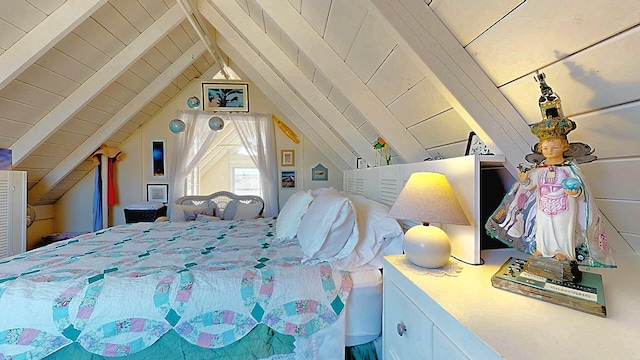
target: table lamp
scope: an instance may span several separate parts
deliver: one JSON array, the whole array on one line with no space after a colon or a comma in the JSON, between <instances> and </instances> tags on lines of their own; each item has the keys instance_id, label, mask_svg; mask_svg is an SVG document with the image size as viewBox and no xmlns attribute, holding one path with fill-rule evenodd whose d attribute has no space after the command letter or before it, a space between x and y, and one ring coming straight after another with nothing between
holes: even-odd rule
<instances>
[{"instance_id":1,"label":"table lamp","mask_svg":"<svg viewBox=\"0 0 640 360\"><path fill-rule=\"evenodd\" d=\"M412 174L389 212L388 216L397 219L418 221L422 223L414 226L405 233L403 246L407 258L416 265L428 268L436 268L444 266L448 261L451 251L449 236L439 227L428 225L432 223L470 225L449 183L444 174L429 172L417 172Z\"/></svg>"}]
</instances>

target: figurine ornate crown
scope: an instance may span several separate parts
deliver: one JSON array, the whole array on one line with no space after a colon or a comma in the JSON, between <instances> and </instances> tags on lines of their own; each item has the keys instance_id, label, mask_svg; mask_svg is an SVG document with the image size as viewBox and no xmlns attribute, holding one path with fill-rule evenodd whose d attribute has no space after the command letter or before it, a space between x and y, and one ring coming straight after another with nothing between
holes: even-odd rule
<instances>
[{"instance_id":1,"label":"figurine ornate crown","mask_svg":"<svg viewBox=\"0 0 640 360\"><path fill-rule=\"evenodd\" d=\"M576 122L564 117L562 108L561 99L545 81L546 75L543 73L536 72L535 79L540 85L541 94L538 101L543 120L531 126L531 132L538 137L540 141L552 139L567 139L567 134L576 128Z\"/></svg>"}]
</instances>

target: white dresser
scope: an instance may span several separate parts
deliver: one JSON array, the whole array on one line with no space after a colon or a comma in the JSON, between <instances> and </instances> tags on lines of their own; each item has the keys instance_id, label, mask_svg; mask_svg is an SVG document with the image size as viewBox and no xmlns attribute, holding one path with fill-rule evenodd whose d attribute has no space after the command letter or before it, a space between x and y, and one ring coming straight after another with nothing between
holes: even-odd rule
<instances>
[{"instance_id":1,"label":"white dresser","mask_svg":"<svg viewBox=\"0 0 640 360\"><path fill-rule=\"evenodd\" d=\"M0 170L0 258L18 254L26 251L26 218L27 188L27 175L25 171L16 171Z\"/></svg>"},{"instance_id":2,"label":"white dresser","mask_svg":"<svg viewBox=\"0 0 640 360\"><path fill-rule=\"evenodd\" d=\"M523 254L510 249L481 251L485 264L480 266L464 265L458 277L437 277L410 270L403 255L385 257L384 272L383 359L539 359L560 357L564 359L640 358L640 290L640 282L636 279L640 273L640 256L628 255L615 257L619 269L590 269L603 275L607 313L604 318L491 287L490 278L510 256L523 258Z\"/></svg>"}]
</instances>

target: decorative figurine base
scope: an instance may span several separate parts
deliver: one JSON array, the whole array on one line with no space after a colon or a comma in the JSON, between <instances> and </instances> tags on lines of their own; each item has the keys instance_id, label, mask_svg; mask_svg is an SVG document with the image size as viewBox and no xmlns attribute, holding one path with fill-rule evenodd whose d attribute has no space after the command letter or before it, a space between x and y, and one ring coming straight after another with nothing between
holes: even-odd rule
<instances>
[{"instance_id":1,"label":"decorative figurine base","mask_svg":"<svg viewBox=\"0 0 640 360\"><path fill-rule=\"evenodd\" d=\"M564 260L539 256L530 256L524 266L524 271L550 279L561 281L570 281L574 283L579 283L582 279L582 272L578 269L578 265L576 261Z\"/></svg>"},{"instance_id":2,"label":"decorative figurine base","mask_svg":"<svg viewBox=\"0 0 640 360\"><path fill-rule=\"evenodd\" d=\"M526 260L510 257L494 275L491 279L492 286L515 293L560 305L597 316L606 317L606 309L603 284L601 275L588 272L582 273L582 280L576 283L569 281L560 281L547 278L525 271Z\"/></svg>"}]
</instances>

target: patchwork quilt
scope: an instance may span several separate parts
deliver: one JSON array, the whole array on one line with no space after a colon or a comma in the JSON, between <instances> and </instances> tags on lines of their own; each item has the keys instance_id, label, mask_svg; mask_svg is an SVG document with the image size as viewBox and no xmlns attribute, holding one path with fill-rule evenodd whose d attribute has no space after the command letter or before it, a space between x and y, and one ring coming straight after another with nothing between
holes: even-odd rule
<instances>
[{"instance_id":1,"label":"patchwork quilt","mask_svg":"<svg viewBox=\"0 0 640 360\"><path fill-rule=\"evenodd\" d=\"M123 356L146 348L172 329L187 341L205 348L217 348L230 344L243 337L258 324L263 324L282 334L300 336L312 334L331 325L343 311L352 286L350 273L333 269L330 263L301 265L303 254L296 240L282 241L275 239L275 218L263 218L252 220L141 223L122 225L62 241L15 256L0 260L0 359L39 359L74 342L90 352L105 356Z\"/></svg>"}]
</instances>

